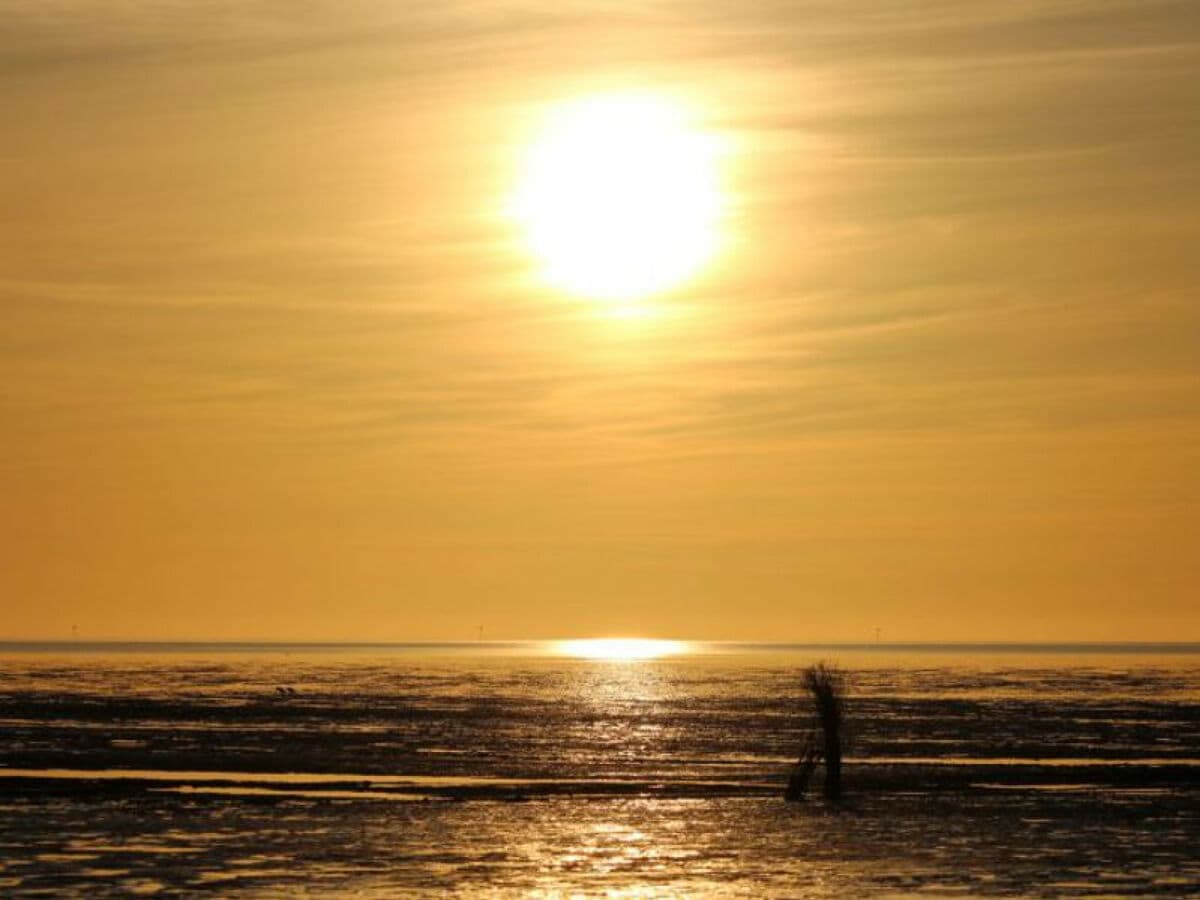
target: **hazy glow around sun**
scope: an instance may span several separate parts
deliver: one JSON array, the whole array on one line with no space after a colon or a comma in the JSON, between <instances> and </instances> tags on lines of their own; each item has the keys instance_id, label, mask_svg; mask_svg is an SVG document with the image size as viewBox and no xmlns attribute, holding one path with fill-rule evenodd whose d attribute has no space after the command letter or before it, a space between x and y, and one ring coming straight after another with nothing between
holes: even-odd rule
<instances>
[{"instance_id":1,"label":"hazy glow around sun","mask_svg":"<svg viewBox=\"0 0 1200 900\"><path fill-rule=\"evenodd\" d=\"M646 93L604 94L567 103L553 110L527 151L511 210L548 282L569 294L604 301L634 301L674 287L699 271L718 249L723 202L720 174L720 138L697 127L687 106L670 98Z\"/></svg>"},{"instance_id":2,"label":"hazy glow around sun","mask_svg":"<svg viewBox=\"0 0 1200 900\"><path fill-rule=\"evenodd\" d=\"M687 646L685 642L670 640L635 638L598 638L592 639L565 640L558 643L556 649L560 654L588 659L613 660L627 660L646 659L686 652Z\"/></svg>"}]
</instances>

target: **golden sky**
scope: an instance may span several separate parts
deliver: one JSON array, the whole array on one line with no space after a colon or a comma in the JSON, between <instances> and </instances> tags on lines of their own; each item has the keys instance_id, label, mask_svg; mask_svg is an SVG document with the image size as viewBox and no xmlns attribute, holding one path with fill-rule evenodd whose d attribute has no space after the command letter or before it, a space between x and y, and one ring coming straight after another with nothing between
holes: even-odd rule
<instances>
[{"instance_id":1,"label":"golden sky","mask_svg":"<svg viewBox=\"0 0 1200 900\"><path fill-rule=\"evenodd\" d=\"M923 639L1200 639L1200 8L1194 0L849 0L535 3L252 0L235 3L0 0L0 638L188 638L400 640L608 635L785 640ZM545 282L507 208L539 121L575 98L633 91L678 99L722 149L722 243L709 264L629 317Z\"/></svg>"}]
</instances>

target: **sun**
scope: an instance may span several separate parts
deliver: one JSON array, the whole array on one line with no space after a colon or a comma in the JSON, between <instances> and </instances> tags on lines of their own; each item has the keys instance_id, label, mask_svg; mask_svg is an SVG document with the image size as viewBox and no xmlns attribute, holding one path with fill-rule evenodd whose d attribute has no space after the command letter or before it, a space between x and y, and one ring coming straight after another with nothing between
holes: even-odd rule
<instances>
[{"instance_id":1,"label":"sun","mask_svg":"<svg viewBox=\"0 0 1200 900\"><path fill-rule=\"evenodd\" d=\"M718 251L724 201L720 177L721 139L697 126L689 106L675 99L646 92L592 96L553 108L527 150L510 211L523 231L529 248L551 285L574 296L627 304L675 287L700 271Z\"/></svg>"},{"instance_id":2,"label":"sun","mask_svg":"<svg viewBox=\"0 0 1200 900\"><path fill-rule=\"evenodd\" d=\"M687 652L687 645L683 641L637 638L597 638L559 641L555 648L557 652L564 655L597 660L631 660L648 659Z\"/></svg>"}]
</instances>

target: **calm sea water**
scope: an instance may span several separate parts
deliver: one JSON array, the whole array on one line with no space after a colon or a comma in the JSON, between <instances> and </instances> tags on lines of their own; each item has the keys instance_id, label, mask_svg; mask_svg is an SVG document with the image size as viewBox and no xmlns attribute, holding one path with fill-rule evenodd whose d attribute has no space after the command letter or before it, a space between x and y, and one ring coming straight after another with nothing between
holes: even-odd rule
<instances>
[{"instance_id":1,"label":"calm sea water","mask_svg":"<svg viewBox=\"0 0 1200 900\"><path fill-rule=\"evenodd\" d=\"M74 896L217 892L255 896L782 896L1200 896L1200 647L802 647L702 646L694 653L635 662L563 658L540 644L419 646L0 645L0 894ZM845 805L785 804L779 797L808 722L798 671L819 657L836 662L849 673L851 749Z\"/></svg>"}]
</instances>

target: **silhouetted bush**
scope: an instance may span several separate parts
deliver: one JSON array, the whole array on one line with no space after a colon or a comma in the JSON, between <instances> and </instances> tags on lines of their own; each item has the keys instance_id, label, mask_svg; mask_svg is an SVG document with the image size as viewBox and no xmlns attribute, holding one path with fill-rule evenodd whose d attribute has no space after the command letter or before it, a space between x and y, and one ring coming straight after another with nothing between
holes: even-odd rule
<instances>
[{"instance_id":1,"label":"silhouetted bush","mask_svg":"<svg viewBox=\"0 0 1200 900\"><path fill-rule=\"evenodd\" d=\"M812 701L815 726L819 726L821 734L819 742L814 728L810 728L785 792L785 800L794 801L802 798L818 762L824 761L826 771L824 793L829 800L839 800L842 794L842 743L845 706L845 676L837 667L822 661L807 668L803 674L804 685Z\"/></svg>"}]
</instances>

